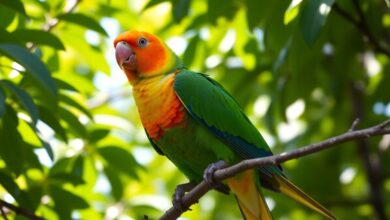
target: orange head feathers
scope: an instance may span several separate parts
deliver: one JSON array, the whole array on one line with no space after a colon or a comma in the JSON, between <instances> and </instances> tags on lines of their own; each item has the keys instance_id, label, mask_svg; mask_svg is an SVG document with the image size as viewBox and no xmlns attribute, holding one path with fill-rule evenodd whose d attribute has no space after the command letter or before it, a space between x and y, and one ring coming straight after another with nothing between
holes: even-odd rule
<instances>
[{"instance_id":1,"label":"orange head feathers","mask_svg":"<svg viewBox=\"0 0 390 220\"><path fill-rule=\"evenodd\" d=\"M123 70L131 83L133 84L137 81L144 78L149 78L158 75L168 74L169 73L179 66L177 57L162 41L155 36L146 32L136 31L128 31L119 35L114 41L114 45L116 52L116 59L119 65Z\"/></svg>"}]
</instances>

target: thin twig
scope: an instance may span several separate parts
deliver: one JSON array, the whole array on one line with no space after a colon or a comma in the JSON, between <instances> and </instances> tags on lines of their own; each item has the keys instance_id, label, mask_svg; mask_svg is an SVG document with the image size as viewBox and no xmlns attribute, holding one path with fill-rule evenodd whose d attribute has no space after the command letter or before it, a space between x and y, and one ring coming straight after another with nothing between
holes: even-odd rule
<instances>
[{"instance_id":1,"label":"thin twig","mask_svg":"<svg viewBox=\"0 0 390 220\"><path fill-rule=\"evenodd\" d=\"M21 215L29 219L34 220L45 220L45 218L38 216L31 212L23 208L15 206L16 205L11 204L0 199L0 208L6 207L6 208L11 210L16 213L16 214Z\"/></svg>"},{"instance_id":2,"label":"thin twig","mask_svg":"<svg viewBox=\"0 0 390 220\"><path fill-rule=\"evenodd\" d=\"M48 19L45 25L44 26L44 30L49 32L59 24L59 20L55 18L48 18ZM82 0L76 0L73 5L69 7L70 8L63 13L65 14L72 13L76 8L78 5Z\"/></svg>"},{"instance_id":3,"label":"thin twig","mask_svg":"<svg viewBox=\"0 0 390 220\"><path fill-rule=\"evenodd\" d=\"M349 13L345 10L339 6L337 2L335 2L332 7L332 10L339 14L341 16L348 21L354 25L354 26L359 27L360 24L358 20L356 19Z\"/></svg>"},{"instance_id":4,"label":"thin twig","mask_svg":"<svg viewBox=\"0 0 390 220\"><path fill-rule=\"evenodd\" d=\"M369 24L368 26L367 21L363 10L360 6L359 2L357 0L353 0L353 3L356 10L358 14L359 18L360 28L362 32L366 35L370 42L371 42L378 52L381 52L387 55L388 56L390 56L390 51L376 39L374 35L370 29Z\"/></svg>"},{"instance_id":5,"label":"thin twig","mask_svg":"<svg viewBox=\"0 0 390 220\"><path fill-rule=\"evenodd\" d=\"M43 30L47 32L49 32L59 24L60 22L61 21L56 18L53 18L49 16L51 15L47 15L46 21L44 25L43 26ZM63 13L65 14L72 13L76 8L78 5L82 0L76 0L73 5L69 7L70 8ZM28 44L27 47L30 51L34 49L36 46L35 44L31 43L32 44Z\"/></svg>"},{"instance_id":6,"label":"thin twig","mask_svg":"<svg viewBox=\"0 0 390 220\"><path fill-rule=\"evenodd\" d=\"M324 141L299 148L289 152L267 157L251 159L242 161L239 163L215 172L213 178L216 181L220 181L235 176L235 175L244 171L250 169L279 164L283 162L301 157L330 148L338 144L353 140L364 139L373 136L388 134L390 134L390 128L386 128L390 125L390 120L387 120L379 124L369 128L348 132L328 139ZM204 180L189 192L183 196L182 201L183 207L187 208L194 204L205 194L211 189L209 184L205 181ZM177 218L184 212L172 207L163 214L160 218L160 220L171 220Z\"/></svg>"},{"instance_id":7,"label":"thin twig","mask_svg":"<svg viewBox=\"0 0 390 220\"><path fill-rule=\"evenodd\" d=\"M366 36L368 40L372 45L375 50L384 54L390 57L390 51L389 47L380 43L375 37L367 24L364 13L359 4L356 0L353 0L353 2L354 6L357 11L358 15L358 19L356 19L349 13L338 5L337 2L333 4L332 9L333 10L338 14L351 23L361 32Z\"/></svg>"},{"instance_id":8,"label":"thin twig","mask_svg":"<svg viewBox=\"0 0 390 220\"><path fill-rule=\"evenodd\" d=\"M360 122L360 118L356 118L353 122L349 130L349 132L355 131L357 127Z\"/></svg>"}]
</instances>

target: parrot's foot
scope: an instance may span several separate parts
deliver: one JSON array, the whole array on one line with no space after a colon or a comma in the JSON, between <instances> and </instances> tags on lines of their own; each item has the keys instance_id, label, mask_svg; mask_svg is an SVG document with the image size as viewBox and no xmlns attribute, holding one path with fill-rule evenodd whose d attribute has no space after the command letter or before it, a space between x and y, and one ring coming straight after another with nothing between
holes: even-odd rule
<instances>
[{"instance_id":1,"label":"parrot's foot","mask_svg":"<svg viewBox=\"0 0 390 220\"><path fill-rule=\"evenodd\" d=\"M214 173L218 170L227 167L228 164L225 161L221 160L219 161L218 161L209 165L206 169L203 176L204 180L213 188L225 194L229 194L230 189L229 188L228 186L221 183L216 182L213 177Z\"/></svg>"},{"instance_id":2,"label":"parrot's foot","mask_svg":"<svg viewBox=\"0 0 390 220\"><path fill-rule=\"evenodd\" d=\"M187 183L178 185L175 190L173 197L172 203L174 207L180 211L185 212L183 211L191 210L191 209L184 207L183 202L182 204L182 199L186 192L188 192L194 188L197 184L194 182L189 182Z\"/></svg>"}]
</instances>

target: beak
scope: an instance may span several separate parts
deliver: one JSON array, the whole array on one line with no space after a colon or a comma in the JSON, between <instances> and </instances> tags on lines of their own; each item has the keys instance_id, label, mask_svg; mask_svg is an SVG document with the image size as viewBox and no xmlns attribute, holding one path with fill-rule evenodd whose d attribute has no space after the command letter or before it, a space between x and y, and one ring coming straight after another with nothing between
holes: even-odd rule
<instances>
[{"instance_id":1,"label":"beak","mask_svg":"<svg viewBox=\"0 0 390 220\"><path fill-rule=\"evenodd\" d=\"M129 44L123 41L121 41L117 43L115 50L116 60L118 64L121 68L127 68L125 69L135 70L137 62L136 61L136 56Z\"/></svg>"}]
</instances>

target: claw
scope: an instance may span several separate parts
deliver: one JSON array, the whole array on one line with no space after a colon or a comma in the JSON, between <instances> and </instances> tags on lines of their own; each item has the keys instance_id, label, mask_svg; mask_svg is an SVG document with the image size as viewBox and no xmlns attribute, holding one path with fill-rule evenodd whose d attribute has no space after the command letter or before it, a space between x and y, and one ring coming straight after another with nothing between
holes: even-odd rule
<instances>
[{"instance_id":1,"label":"claw","mask_svg":"<svg viewBox=\"0 0 390 220\"><path fill-rule=\"evenodd\" d=\"M228 164L225 161L221 160L219 161L218 161L209 165L206 169L203 176L205 181L213 188L225 194L229 194L230 189L229 188L229 187L224 184L220 183L215 181L213 177L214 173L218 170L227 167Z\"/></svg>"},{"instance_id":2,"label":"claw","mask_svg":"<svg viewBox=\"0 0 390 220\"><path fill-rule=\"evenodd\" d=\"M187 183L178 185L175 190L173 197L172 203L174 207L178 210L183 212L188 210L192 210L187 207L184 207L183 202L182 204L182 199L186 192L188 192L197 185L197 184L193 182L189 182Z\"/></svg>"}]
</instances>

